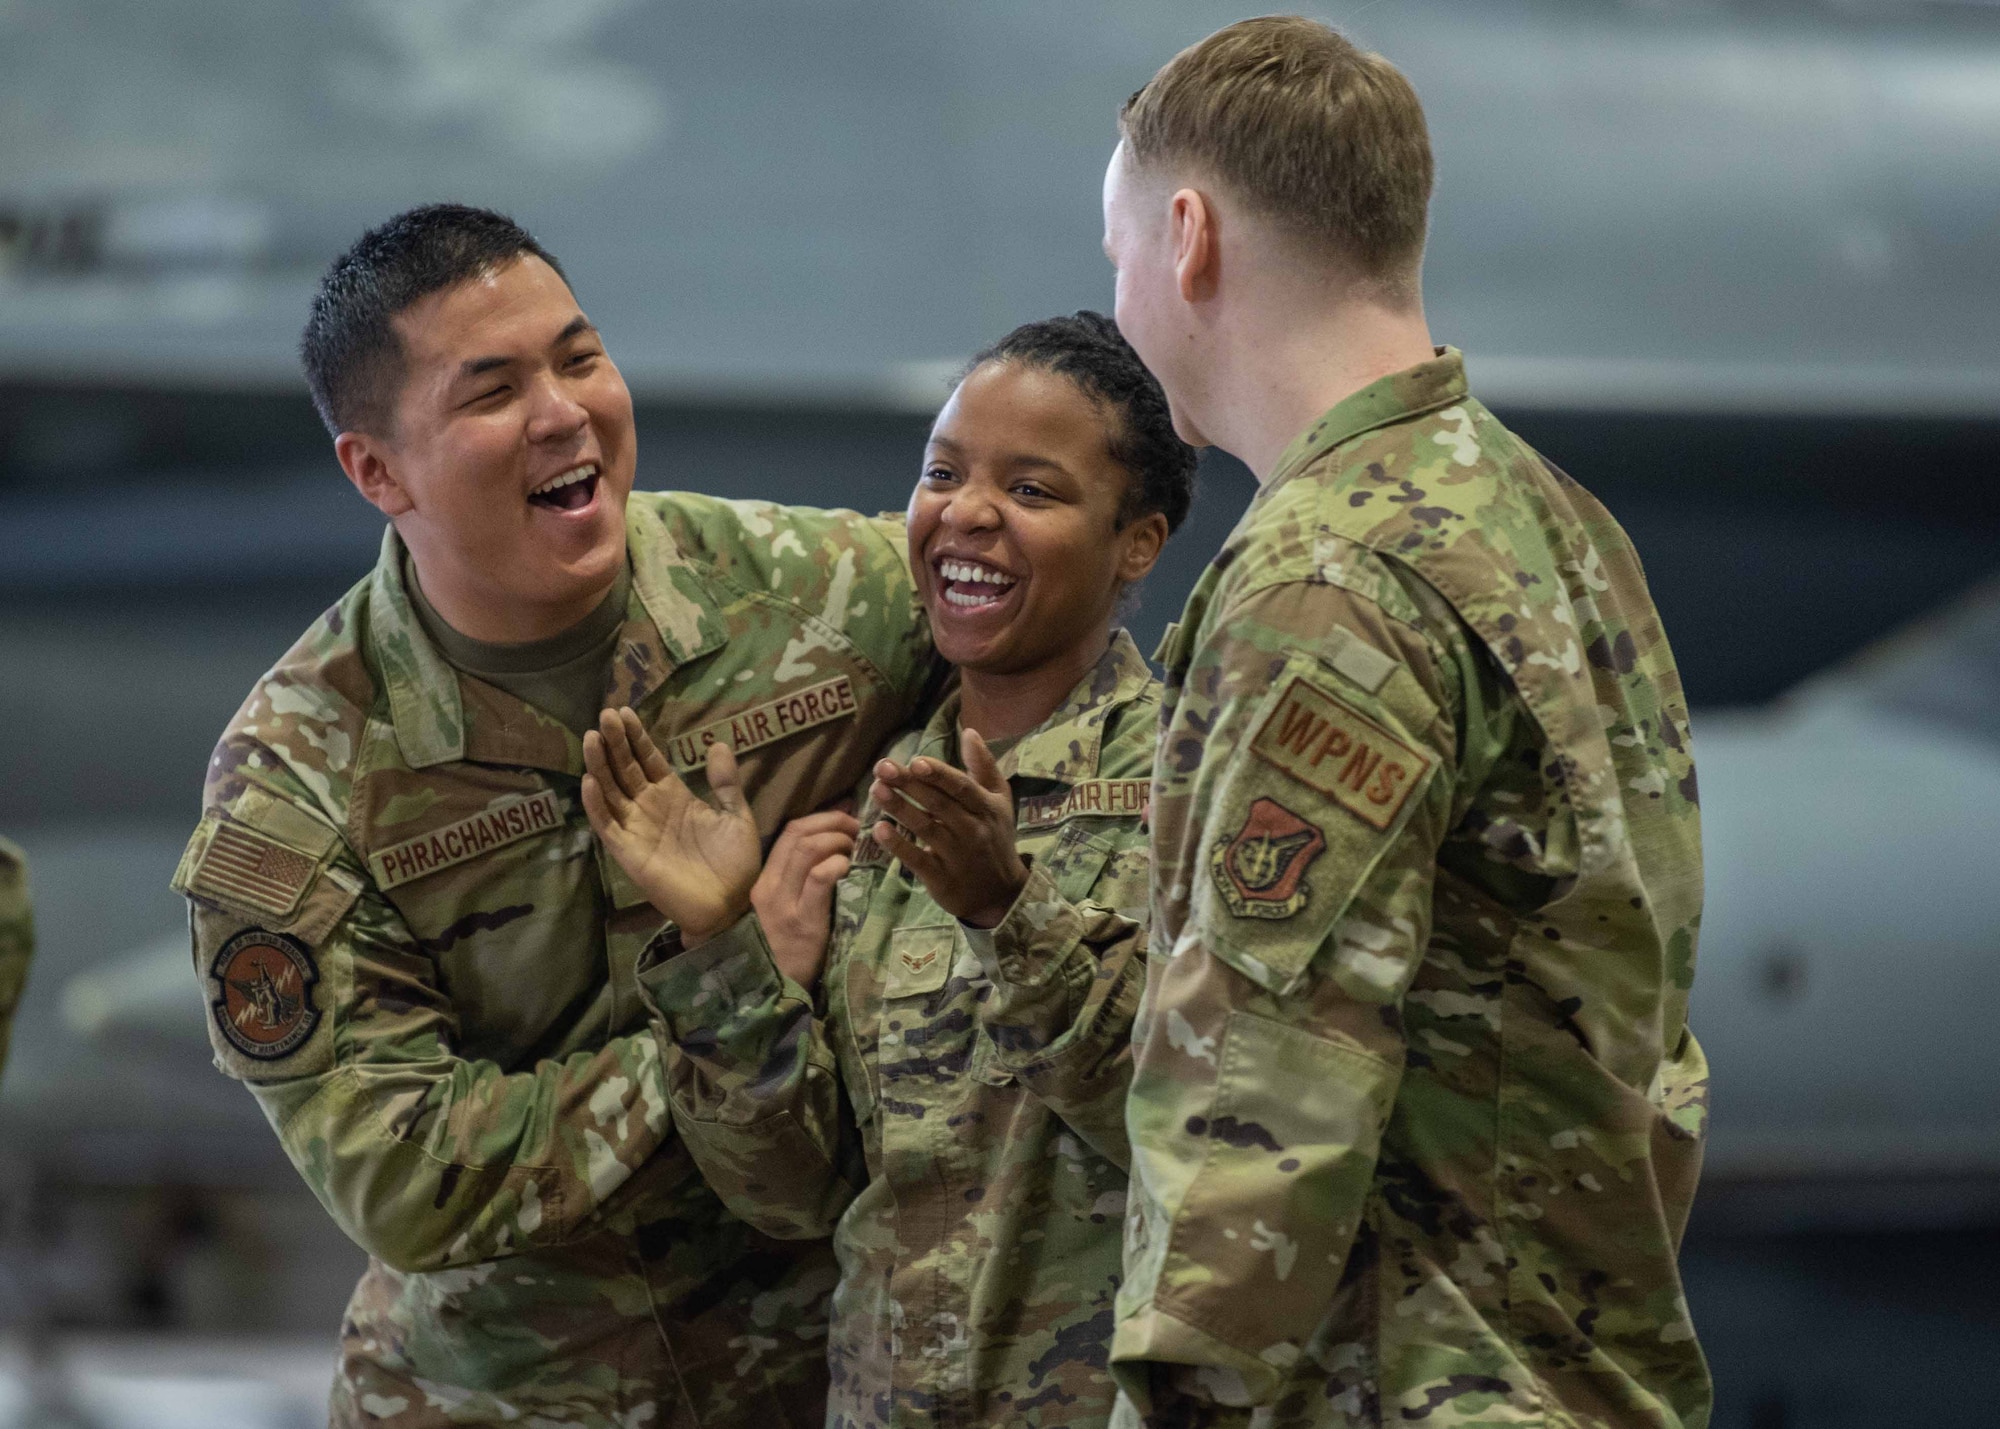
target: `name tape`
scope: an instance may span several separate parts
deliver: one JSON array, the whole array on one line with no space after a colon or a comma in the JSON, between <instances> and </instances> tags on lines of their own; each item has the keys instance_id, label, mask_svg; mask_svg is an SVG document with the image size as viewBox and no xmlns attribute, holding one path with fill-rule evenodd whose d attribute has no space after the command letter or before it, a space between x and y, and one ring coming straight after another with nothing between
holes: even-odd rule
<instances>
[{"instance_id":1,"label":"name tape","mask_svg":"<svg viewBox=\"0 0 2000 1429\"><path fill-rule=\"evenodd\" d=\"M488 851L562 825L560 803L554 791L546 791L509 801L424 835L397 844L372 854L370 861L379 888L387 889L474 858Z\"/></svg>"}]
</instances>

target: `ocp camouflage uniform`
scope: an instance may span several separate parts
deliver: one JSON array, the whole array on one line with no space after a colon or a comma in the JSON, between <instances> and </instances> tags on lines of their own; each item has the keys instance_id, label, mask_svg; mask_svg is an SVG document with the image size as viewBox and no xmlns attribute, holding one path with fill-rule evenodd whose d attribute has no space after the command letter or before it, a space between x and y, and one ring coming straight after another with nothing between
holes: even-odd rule
<instances>
[{"instance_id":1,"label":"ocp camouflage uniform","mask_svg":"<svg viewBox=\"0 0 2000 1429\"><path fill-rule=\"evenodd\" d=\"M1112 1359L1132 1402L1156 1424L1701 1425L1711 1393L1675 1267L1703 1145L1707 1067L1686 1023L1701 895L1696 788L1681 684L1631 544L1603 508L1468 398L1459 355L1449 350L1340 402L1291 446L1196 589L1166 645L1166 710L1154 790L1154 943L1130 1108L1135 1194Z\"/></svg>"},{"instance_id":2,"label":"ocp camouflage uniform","mask_svg":"<svg viewBox=\"0 0 2000 1429\"><path fill-rule=\"evenodd\" d=\"M22 996L33 951L33 923L25 859L17 846L0 838L0 1071L4 1071L10 1044L12 1022Z\"/></svg>"},{"instance_id":3,"label":"ocp camouflage uniform","mask_svg":"<svg viewBox=\"0 0 2000 1429\"><path fill-rule=\"evenodd\" d=\"M667 1080L674 1116L690 1149L732 1210L778 1236L834 1233L841 1267L831 1334L830 1427L1103 1425L1116 1393L1106 1367L1126 1196L1123 1108L1130 1075L1129 1032L1143 977L1146 836L1142 819L1156 728L1158 685L1124 632L1058 711L1001 758L1016 797L1018 845L1031 866L1028 888L991 933L963 930L904 868L867 843L838 889L822 1006L776 970L754 917L669 963L653 987L678 1044ZM887 757L954 759L957 742L956 694L920 729L897 741ZM843 1127L857 1118L866 1171L843 1160Z\"/></svg>"},{"instance_id":4,"label":"ocp camouflage uniform","mask_svg":"<svg viewBox=\"0 0 2000 1429\"><path fill-rule=\"evenodd\" d=\"M780 1246L728 1216L675 1136L666 1103L664 1042L636 963L663 920L595 842L580 804L581 742L559 720L445 663L413 614L393 530L377 566L262 679L223 737L208 773L205 814L174 878L189 900L217 1067L248 1083L296 1166L342 1229L372 1255L348 1310L333 1415L338 1425L553 1424L599 1426L816 1426L823 1412L825 1303L835 1272L826 1246ZM707 736L732 739L762 831L846 792L919 701L934 664L896 519L635 492L627 515L631 592L605 702L631 705L699 789Z\"/></svg>"}]
</instances>

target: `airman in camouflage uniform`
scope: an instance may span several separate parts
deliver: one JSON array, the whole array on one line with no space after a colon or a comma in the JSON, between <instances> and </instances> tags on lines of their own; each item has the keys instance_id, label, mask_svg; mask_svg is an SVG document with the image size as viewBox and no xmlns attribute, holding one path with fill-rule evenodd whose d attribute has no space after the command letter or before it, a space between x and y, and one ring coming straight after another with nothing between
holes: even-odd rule
<instances>
[{"instance_id":1,"label":"airman in camouflage uniform","mask_svg":"<svg viewBox=\"0 0 2000 1429\"><path fill-rule=\"evenodd\" d=\"M510 1422L599 1426L805 1426L820 1421L824 1396L825 1304L835 1273L827 1247L779 1245L728 1216L676 1136L666 1093L667 1043L637 960L663 920L596 845L578 800L581 740L556 718L447 664L413 612L400 539L387 532L379 566L323 617L257 686L223 737L208 773L204 814L174 879L192 905L193 940L218 1068L246 1082L315 1195L372 1260L348 1310L334 1421L414 1426ZM632 707L699 788L706 742L730 740L762 832L847 791L919 702L934 662L897 518L635 492L625 516L631 591L605 701Z\"/></svg>"},{"instance_id":2,"label":"airman in camouflage uniform","mask_svg":"<svg viewBox=\"0 0 2000 1429\"><path fill-rule=\"evenodd\" d=\"M1112 1359L1134 1409L1156 1424L1701 1425L1708 1417L1709 1381L1680 1290L1675 1258L1699 1168L1707 1068L1685 1020L1701 901L1696 788L1681 684L1632 546L1606 511L1469 398L1458 353L1378 380L1334 406L1284 453L1167 638L1164 730L1153 790L1154 956L1139 1024L1130 1117L1135 1195Z\"/></svg>"},{"instance_id":3,"label":"airman in camouflage uniform","mask_svg":"<svg viewBox=\"0 0 2000 1429\"><path fill-rule=\"evenodd\" d=\"M916 877L865 840L837 891L823 1002L777 972L754 915L646 979L676 1042L667 1073L669 1100L684 1142L733 1211L776 1236L834 1235L842 1273L832 1315L830 1425L842 1429L942 1425L1086 1426L1106 1422L1116 1391L1105 1367L1127 1186L1123 1109L1129 1078L1129 1032L1143 977L1146 835L1143 819L1160 687L1122 630L1097 666L1054 713L1001 758L1015 796L1018 847L1031 866L1026 891L991 932L968 928L939 908ZM903 765L921 754L949 763L958 747L956 694L884 756ZM865 1173L843 1163L844 1085L865 1156Z\"/></svg>"},{"instance_id":4,"label":"airman in camouflage uniform","mask_svg":"<svg viewBox=\"0 0 2000 1429\"><path fill-rule=\"evenodd\" d=\"M16 845L0 838L0 1071L4 1071L9 1049L12 1020L22 997L33 952L33 923L25 859Z\"/></svg>"}]
</instances>

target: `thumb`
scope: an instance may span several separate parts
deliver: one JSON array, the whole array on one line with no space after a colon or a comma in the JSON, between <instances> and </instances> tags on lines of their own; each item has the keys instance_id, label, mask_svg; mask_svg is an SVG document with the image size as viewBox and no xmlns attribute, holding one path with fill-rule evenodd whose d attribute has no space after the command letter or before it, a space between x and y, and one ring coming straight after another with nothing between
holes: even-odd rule
<instances>
[{"instance_id":1,"label":"thumb","mask_svg":"<svg viewBox=\"0 0 2000 1429\"><path fill-rule=\"evenodd\" d=\"M707 752L707 775L710 789L719 808L732 817L748 817L750 812L742 788L739 767L732 751L724 742L719 740L709 746Z\"/></svg>"},{"instance_id":2,"label":"thumb","mask_svg":"<svg viewBox=\"0 0 2000 1429\"><path fill-rule=\"evenodd\" d=\"M1011 791L983 737L975 730L967 728L961 731L961 754L967 772L981 788L996 795L1010 795Z\"/></svg>"}]
</instances>

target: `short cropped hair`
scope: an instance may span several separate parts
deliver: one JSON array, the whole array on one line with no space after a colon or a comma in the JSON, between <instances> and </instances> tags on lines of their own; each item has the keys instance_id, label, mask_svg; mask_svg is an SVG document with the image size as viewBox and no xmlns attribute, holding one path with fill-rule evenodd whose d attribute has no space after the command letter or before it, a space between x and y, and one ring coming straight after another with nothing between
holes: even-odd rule
<instances>
[{"instance_id":1,"label":"short cropped hair","mask_svg":"<svg viewBox=\"0 0 2000 1429\"><path fill-rule=\"evenodd\" d=\"M491 210L455 204L433 204L410 209L368 231L330 265L315 294L299 348L314 407L333 436L348 431L390 432L405 371L405 354L392 320L421 299L484 275L523 255L537 256L567 281L559 261L514 220Z\"/></svg>"},{"instance_id":2,"label":"short cropped hair","mask_svg":"<svg viewBox=\"0 0 2000 1429\"><path fill-rule=\"evenodd\" d=\"M1363 52L1330 26L1303 17L1267 16L1232 24L1179 53L1123 106L1119 125L1129 158L1141 169L1191 167L1222 184L1232 196L1296 236L1391 287L1414 289L1421 263L1435 166L1421 104L1408 79L1382 56Z\"/></svg>"},{"instance_id":3,"label":"short cropped hair","mask_svg":"<svg viewBox=\"0 0 2000 1429\"><path fill-rule=\"evenodd\" d=\"M1155 511L1166 517L1170 536L1186 518L1194 495L1198 452L1176 435L1165 392L1108 316L1088 310L1022 325L973 357L964 375L990 362L1013 363L1065 377L1111 418L1107 439L1109 454L1131 477L1117 518L1120 528Z\"/></svg>"}]
</instances>

